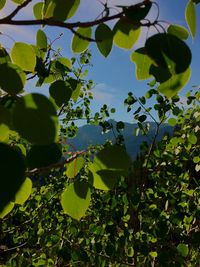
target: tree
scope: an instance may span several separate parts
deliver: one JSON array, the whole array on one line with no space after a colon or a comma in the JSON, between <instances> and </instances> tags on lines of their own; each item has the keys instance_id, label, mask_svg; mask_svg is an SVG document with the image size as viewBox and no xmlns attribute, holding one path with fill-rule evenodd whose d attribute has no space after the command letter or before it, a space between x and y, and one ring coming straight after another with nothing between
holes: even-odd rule
<instances>
[{"instance_id":1,"label":"tree","mask_svg":"<svg viewBox=\"0 0 200 267\"><path fill-rule=\"evenodd\" d=\"M191 50L184 40L189 37L188 30L178 25L170 25L166 30L157 16L153 22L149 21L147 15L155 3L147 0L131 6L119 6L116 14L110 16L110 10L106 5L100 17L93 21L85 22L67 22L73 16L80 5L78 0L70 1L49 0L36 3L33 8L35 20L15 20L16 15L32 2L29 0L15 1L17 8L7 16L0 19L0 25L38 25L65 28L73 32L72 45L72 52L80 54L79 58L68 59L60 56L59 50L54 50L53 43L49 43L44 30L37 30L37 41L35 45L20 42L16 42L11 49L10 53L1 45L0 70L0 86L1 90L0 103L0 151L1 155L0 214L2 219L12 210L9 222L2 221L2 240L6 240L6 234L17 231L14 239L10 233L3 254L22 247L22 254L8 254L8 260L3 259L3 264L10 266L21 266L25 265L62 266L67 263L74 265L77 260L79 266L84 262L98 266L108 266L109 262L116 266L166 266L171 265L178 266L198 264L199 214L198 210L199 184L197 178L199 167L199 127L192 131L199 121L199 93L188 95L188 101L194 105L192 110L182 111L176 103L179 101L177 94L186 84L190 77ZM87 81L84 70L89 65L91 56L88 50L90 42L96 42L97 48L103 56L108 57L113 44L123 49L131 49L140 36L142 27L159 27L163 30L147 39L144 47L135 50L131 55L131 59L136 65L136 77L140 80L153 78L146 96L138 99L130 92L125 102L128 112L132 110L134 104L138 102L140 107L134 112L140 130L147 134L149 125L145 123L147 114L151 116L150 109L145 105L148 98L155 96L157 102L154 107L158 113L159 120L156 124L155 136L146 156L142 157L132 164L123 145L121 131L123 124L118 122L116 130L119 134L115 144L106 144L102 147L91 147L87 151L69 152L67 146L60 146L61 139L74 136L77 129L74 123L75 119L86 118L89 123L100 124L105 131L114 127L103 120L110 115L106 105L91 118L90 106L92 81ZM168 111L172 111L177 120L173 118L169 121L173 126L180 123L179 136L167 137L156 145L156 139L160 125L166 120ZM49 98L41 94L23 92L25 83L31 79L37 79L36 85L42 87L45 83L49 84ZM196 34L195 8L199 1L189 1L186 7L186 18L192 37ZM103 211L104 206L108 212L110 201L112 205L112 220L108 221L108 213ZM96 226L92 223L105 215L106 223ZM106 22L117 19L112 31ZM186 159L193 154L192 166L187 166ZM68 159L62 159L63 153L73 154ZM88 212L88 217L80 223L75 222L85 216ZM34 228L27 240L27 235L30 227ZM125 248L126 256L119 253L121 249ZM163 239L164 232L168 233L167 241ZM5 0L0 3L0 8L4 8ZM103 195L99 190L111 191ZM50 224L48 230L45 226L49 220ZM37 245L42 252L36 253ZM89 238L92 231L96 237ZM35 252L34 260L29 256ZM28 255L22 260L23 252ZM72 227L77 227L79 231L74 231ZM92 29L96 32L92 38ZM174 170L178 180L174 179ZM48 250L52 252L52 257L48 254ZM88 239L81 239L88 234ZM69 219L63 212L73 218ZM94 208L89 211L90 204ZM117 230L119 237L114 235ZM35 188L40 188L39 194ZM24 243L19 244L20 238ZM53 237L48 235L53 232Z\"/></svg>"}]
</instances>

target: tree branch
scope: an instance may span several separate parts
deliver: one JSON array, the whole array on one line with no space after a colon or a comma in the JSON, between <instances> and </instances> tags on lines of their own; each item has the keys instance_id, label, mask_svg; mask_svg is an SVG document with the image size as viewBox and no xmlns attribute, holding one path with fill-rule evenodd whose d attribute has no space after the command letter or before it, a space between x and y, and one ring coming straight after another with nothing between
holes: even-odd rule
<instances>
[{"instance_id":1,"label":"tree branch","mask_svg":"<svg viewBox=\"0 0 200 267\"><path fill-rule=\"evenodd\" d=\"M69 163L73 161L75 159L84 154L88 152L88 150L80 150L82 151L71 152L67 152L67 154L71 154L72 156L61 162L60 162L53 164L50 165L46 167L38 168L33 169L26 172L26 175L31 175L39 173L42 173L48 171L52 169L60 168L64 167L64 165Z\"/></svg>"},{"instance_id":2,"label":"tree branch","mask_svg":"<svg viewBox=\"0 0 200 267\"><path fill-rule=\"evenodd\" d=\"M81 21L75 22L65 22L57 20L55 20L52 18L47 18L36 20L12 20L12 19L18 12L32 1L33 0L28 0L23 3L23 4L19 6L9 15L1 19L0 20L0 25L6 24L9 25L23 26L36 25L42 25L51 26L69 29L75 31L72 29L79 27L83 28L96 26L102 23L104 23L115 19L119 19L124 16L125 18L125 14L124 10L123 10L117 14L109 16L106 16L96 20L84 22L79 22ZM157 19L153 22L146 22L134 21L134 23L131 19L131 23L138 26L149 27L154 25L157 23ZM135 9L144 5L149 1L145 0L140 3L130 6L130 8Z\"/></svg>"}]
</instances>

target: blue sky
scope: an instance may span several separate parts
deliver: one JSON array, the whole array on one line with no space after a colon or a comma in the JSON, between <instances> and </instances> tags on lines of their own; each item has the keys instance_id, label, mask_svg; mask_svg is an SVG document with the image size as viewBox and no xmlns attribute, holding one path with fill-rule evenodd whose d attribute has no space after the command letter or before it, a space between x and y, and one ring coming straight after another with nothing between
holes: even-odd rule
<instances>
[{"instance_id":1,"label":"blue sky","mask_svg":"<svg viewBox=\"0 0 200 267\"><path fill-rule=\"evenodd\" d=\"M98 51L95 44L91 44L90 47L92 54L92 62L93 66L89 71L88 78L93 80L97 85L94 91L95 100L92 105L93 111L97 111L101 105L105 103L110 107L115 107L117 111L112 117L118 120L123 120L133 122L132 114L127 114L122 101L126 98L128 92L131 91L137 96L143 96L148 89L147 81L137 81L135 78L135 66L130 60L130 52L143 45L146 38L146 32L144 32L137 44L134 46L132 50L127 51L114 47L108 58L104 58ZM162 19L169 22L186 26L184 15L184 10L188 0L169 0L165 1L161 0L156 0L160 7L160 19ZM197 36L193 43L191 38L187 41L193 53L192 66L192 77L186 88L181 91L180 95L183 97L186 91L191 88L192 85L199 85L199 72L200 52L199 54L200 36L198 31L200 24L200 12L199 4L197 11ZM81 0L81 5L76 15L71 20L73 21L94 19L101 13L102 5L96 0ZM33 43L35 42L35 33L38 28L36 27L22 27L0 26L0 31L8 34L17 41L21 41ZM70 58L72 55L70 48L71 40L71 34L65 30L63 37L55 44L62 47L62 54ZM60 33L64 31L61 29L46 28L45 31L52 40ZM140 1L118 0L111 0L107 2L110 7L118 4L133 4ZM1 34L0 39L0 43L2 42L5 47L11 48L13 44L12 40ZM27 88L29 91L42 92L41 89L35 88L34 83L30 83ZM30 18L32 15L32 8L26 8L23 18ZM11 0L7 0L8 4L4 13L8 12L13 6ZM155 6L149 16L152 20L156 16L157 10ZM39 1L33 0L33 4ZM47 92L47 88L43 91Z\"/></svg>"}]
</instances>

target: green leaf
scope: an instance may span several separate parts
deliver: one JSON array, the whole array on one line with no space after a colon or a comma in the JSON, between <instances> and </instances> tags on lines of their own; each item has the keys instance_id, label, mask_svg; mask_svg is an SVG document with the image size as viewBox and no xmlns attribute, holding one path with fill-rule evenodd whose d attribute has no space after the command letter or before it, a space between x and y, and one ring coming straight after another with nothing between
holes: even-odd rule
<instances>
[{"instance_id":1,"label":"green leaf","mask_svg":"<svg viewBox=\"0 0 200 267\"><path fill-rule=\"evenodd\" d=\"M175 118L171 118L168 120L168 124L171 126L175 126L177 122Z\"/></svg>"},{"instance_id":2,"label":"green leaf","mask_svg":"<svg viewBox=\"0 0 200 267\"><path fill-rule=\"evenodd\" d=\"M65 173L68 178L74 178L80 171L83 168L84 164L84 159L83 157L79 157L73 160L73 161L66 165L66 169L67 169Z\"/></svg>"},{"instance_id":3,"label":"green leaf","mask_svg":"<svg viewBox=\"0 0 200 267\"><path fill-rule=\"evenodd\" d=\"M11 55L12 59L14 62L16 64L21 68L26 71L34 72L35 67L36 63L36 55L34 50L31 45L24 43L20 42L16 42L13 47L11 51Z\"/></svg>"},{"instance_id":4,"label":"green leaf","mask_svg":"<svg viewBox=\"0 0 200 267\"><path fill-rule=\"evenodd\" d=\"M197 139L196 135L192 133L192 134L189 135L188 140L192 145L193 143L193 145L197 143L198 140Z\"/></svg>"},{"instance_id":5,"label":"green leaf","mask_svg":"<svg viewBox=\"0 0 200 267\"><path fill-rule=\"evenodd\" d=\"M146 115L142 115L138 117L138 121L142 123L143 122L147 119L147 116Z\"/></svg>"},{"instance_id":6,"label":"green leaf","mask_svg":"<svg viewBox=\"0 0 200 267\"><path fill-rule=\"evenodd\" d=\"M188 39L189 35L188 31L185 27L178 25L172 24L168 27L167 31L168 33L176 36L181 39L185 39L184 40Z\"/></svg>"},{"instance_id":7,"label":"green leaf","mask_svg":"<svg viewBox=\"0 0 200 267\"><path fill-rule=\"evenodd\" d=\"M126 19L125 18L121 18L115 25L113 31L114 37L113 41L115 45L121 48L126 49L131 49L138 39L140 35L141 29L140 27L136 26Z\"/></svg>"},{"instance_id":8,"label":"green leaf","mask_svg":"<svg viewBox=\"0 0 200 267\"><path fill-rule=\"evenodd\" d=\"M130 20L134 21L132 22L143 20L148 14L152 6L152 2L148 2L142 6L137 6L135 5L126 7L120 6L122 7L126 17Z\"/></svg>"},{"instance_id":9,"label":"green leaf","mask_svg":"<svg viewBox=\"0 0 200 267\"><path fill-rule=\"evenodd\" d=\"M47 0L45 3L44 10L43 10L45 19L46 18L52 18L56 20L64 21L67 19L71 18L75 13L80 3L80 0L64 0L66 1L60 0Z\"/></svg>"},{"instance_id":10,"label":"green leaf","mask_svg":"<svg viewBox=\"0 0 200 267\"><path fill-rule=\"evenodd\" d=\"M15 196L15 204L18 204L23 205L25 202L29 197L32 191L32 182L30 178L26 178L25 180L18 191L17 192Z\"/></svg>"},{"instance_id":11,"label":"green leaf","mask_svg":"<svg viewBox=\"0 0 200 267\"><path fill-rule=\"evenodd\" d=\"M57 138L58 122L56 110L52 102L47 98L43 95L34 93L35 94L28 94L18 99L13 109L13 115L12 113L13 120L13 124L15 129L22 137L26 139L33 144L44 145L56 142Z\"/></svg>"},{"instance_id":12,"label":"green leaf","mask_svg":"<svg viewBox=\"0 0 200 267\"><path fill-rule=\"evenodd\" d=\"M71 98L76 102L77 101L81 91L81 87L82 87L81 83L77 83L76 88L73 90Z\"/></svg>"},{"instance_id":13,"label":"green leaf","mask_svg":"<svg viewBox=\"0 0 200 267\"><path fill-rule=\"evenodd\" d=\"M11 61L10 57L5 48L4 48L0 46L0 64L11 62Z\"/></svg>"},{"instance_id":14,"label":"green leaf","mask_svg":"<svg viewBox=\"0 0 200 267\"><path fill-rule=\"evenodd\" d=\"M186 21L191 33L193 39L195 38L196 34L196 9L195 5L192 0L189 0L185 9L185 17Z\"/></svg>"},{"instance_id":15,"label":"green leaf","mask_svg":"<svg viewBox=\"0 0 200 267\"><path fill-rule=\"evenodd\" d=\"M113 37L113 33L111 29L105 24L102 23L101 25L100 23L96 29L95 34L95 38L97 41L97 46L102 55L106 57L108 56L112 49Z\"/></svg>"},{"instance_id":16,"label":"green leaf","mask_svg":"<svg viewBox=\"0 0 200 267\"><path fill-rule=\"evenodd\" d=\"M9 130L11 123L11 115L9 110L1 105L0 106L0 142L5 141L6 141L9 135Z\"/></svg>"},{"instance_id":17,"label":"green leaf","mask_svg":"<svg viewBox=\"0 0 200 267\"><path fill-rule=\"evenodd\" d=\"M43 17L42 10L43 12L44 3L43 2L40 2L36 3L33 7L33 11L34 15L37 20L44 18Z\"/></svg>"},{"instance_id":18,"label":"green leaf","mask_svg":"<svg viewBox=\"0 0 200 267\"><path fill-rule=\"evenodd\" d=\"M0 219L3 219L6 215L10 213L14 207L14 203L13 202L9 202L4 208L1 212L0 210Z\"/></svg>"},{"instance_id":19,"label":"green leaf","mask_svg":"<svg viewBox=\"0 0 200 267\"><path fill-rule=\"evenodd\" d=\"M166 97L170 98L177 94L187 83L189 81L191 74L191 70L190 68L183 73L177 74L178 75L173 75L170 79L165 82L160 84L157 89L158 89L159 92L163 93Z\"/></svg>"},{"instance_id":20,"label":"green leaf","mask_svg":"<svg viewBox=\"0 0 200 267\"><path fill-rule=\"evenodd\" d=\"M61 57L56 60L59 62L70 70L72 67L71 61L67 58L65 57Z\"/></svg>"},{"instance_id":21,"label":"green leaf","mask_svg":"<svg viewBox=\"0 0 200 267\"><path fill-rule=\"evenodd\" d=\"M21 4L26 0L13 0L11 1L17 4Z\"/></svg>"},{"instance_id":22,"label":"green leaf","mask_svg":"<svg viewBox=\"0 0 200 267\"><path fill-rule=\"evenodd\" d=\"M25 172L25 165L24 158L21 153L17 150L11 147L6 144L0 143L0 168L1 172L0 187L0 213L8 203L14 199L15 195L24 181L25 177L24 178Z\"/></svg>"},{"instance_id":23,"label":"green leaf","mask_svg":"<svg viewBox=\"0 0 200 267\"><path fill-rule=\"evenodd\" d=\"M187 256L189 252L188 245L184 244L179 244L177 247L178 252L179 252L182 257L187 257Z\"/></svg>"},{"instance_id":24,"label":"green leaf","mask_svg":"<svg viewBox=\"0 0 200 267\"><path fill-rule=\"evenodd\" d=\"M51 143L53 144L45 145L33 145L27 154L27 165L30 169L46 167L58 162L59 162L62 156L61 146L55 143Z\"/></svg>"},{"instance_id":25,"label":"green leaf","mask_svg":"<svg viewBox=\"0 0 200 267\"><path fill-rule=\"evenodd\" d=\"M41 49L41 50L46 52L47 50L48 43L47 41L47 37L45 33L41 30L40 29L37 31L36 40L36 44L39 49Z\"/></svg>"},{"instance_id":26,"label":"green leaf","mask_svg":"<svg viewBox=\"0 0 200 267\"><path fill-rule=\"evenodd\" d=\"M50 85L49 92L52 98L54 99L57 106L60 107L64 104L67 104L70 99L72 94L71 85L69 83L62 80L58 80L56 81Z\"/></svg>"},{"instance_id":27,"label":"green leaf","mask_svg":"<svg viewBox=\"0 0 200 267\"><path fill-rule=\"evenodd\" d=\"M76 182L67 186L61 197L61 204L64 211L67 214L73 218L77 220L80 220L85 214L89 206L91 198L91 194L89 186L87 182L85 181L76 181Z\"/></svg>"},{"instance_id":28,"label":"green leaf","mask_svg":"<svg viewBox=\"0 0 200 267\"><path fill-rule=\"evenodd\" d=\"M147 54L145 50L145 48L140 48L136 50L131 54L131 61L135 63L136 65L136 78L139 80L147 79L151 77L152 76L149 71L151 64L152 66L153 61Z\"/></svg>"},{"instance_id":29,"label":"green leaf","mask_svg":"<svg viewBox=\"0 0 200 267\"><path fill-rule=\"evenodd\" d=\"M5 64L0 64L0 74L1 72L0 79L0 88L10 94L13 95L20 93L24 87L24 85L26 80L26 76L24 72L17 66L11 63L3 63Z\"/></svg>"},{"instance_id":30,"label":"green leaf","mask_svg":"<svg viewBox=\"0 0 200 267\"><path fill-rule=\"evenodd\" d=\"M195 156L193 159L193 162L196 163L200 162L200 157L199 156Z\"/></svg>"},{"instance_id":31,"label":"green leaf","mask_svg":"<svg viewBox=\"0 0 200 267\"><path fill-rule=\"evenodd\" d=\"M89 164L88 168L91 173L90 182L96 189L107 190L112 189L114 186L116 182L117 178L118 178L123 175L127 175L128 169L130 165L130 159L124 148L120 146L114 145L116 146L107 147L100 151L94 158L94 162Z\"/></svg>"},{"instance_id":32,"label":"green leaf","mask_svg":"<svg viewBox=\"0 0 200 267\"><path fill-rule=\"evenodd\" d=\"M132 258L134 255L134 248L133 247L129 247L127 251L127 256Z\"/></svg>"},{"instance_id":33,"label":"green leaf","mask_svg":"<svg viewBox=\"0 0 200 267\"><path fill-rule=\"evenodd\" d=\"M81 53L88 49L89 43L89 41L84 39L83 39L84 37L87 38L91 38L92 32L91 26L87 28L78 28L77 33L78 34L83 37L82 39L77 35L75 33L72 39L72 43L71 48L72 46L72 51L75 53Z\"/></svg>"},{"instance_id":34,"label":"green leaf","mask_svg":"<svg viewBox=\"0 0 200 267\"><path fill-rule=\"evenodd\" d=\"M187 70L190 65L192 56L189 48L186 44L186 43L181 40L174 35L170 34L162 33L163 34L158 34L154 35L148 39L147 40L145 44L146 51L149 56L155 62L154 65L160 68L162 68L174 74L174 73L179 74Z\"/></svg>"},{"instance_id":35,"label":"green leaf","mask_svg":"<svg viewBox=\"0 0 200 267\"><path fill-rule=\"evenodd\" d=\"M3 8L6 2L6 0L1 0L0 3L0 10Z\"/></svg>"},{"instance_id":36,"label":"green leaf","mask_svg":"<svg viewBox=\"0 0 200 267\"><path fill-rule=\"evenodd\" d=\"M149 251L149 255L153 258L156 258L158 255L159 254L155 251L151 251L150 253Z\"/></svg>"}]
</instances>

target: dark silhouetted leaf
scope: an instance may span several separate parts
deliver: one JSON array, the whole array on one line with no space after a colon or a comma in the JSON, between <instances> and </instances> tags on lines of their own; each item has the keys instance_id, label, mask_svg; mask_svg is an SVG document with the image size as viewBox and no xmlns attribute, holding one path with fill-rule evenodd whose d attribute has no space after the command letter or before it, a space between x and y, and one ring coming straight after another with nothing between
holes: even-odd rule
<instances>
[{"instance_id":1,"label":"dark silhouetted leaf","mask_svg":"<svg viewBox=\"0 0 200 267\"><path fill-rule=\"evenodd\" d=\"M3 63L5 64L0 64L0 74L1 72L0 79L0 86L3 90L12 95L17 94L21 92L24 86L26 79L25 73L17 66L11 63Z\"/></svg>"},{"instance_id":2,"label":"dark silhouetted leaf","mask_svg":"<svg viewBox=\"0 0 200 267\"><path fill-rule=\"evenodd\" d=\"M58 107L62 106L62 104L67 104L72 94L71 85L69 83L62 80L58 80L56 81L50 85L49 91L51 96L55 101L55 102Z\"/></svg>"},{"instance_id":3,"label":"dark silhouetted leaf","mask_svg":"<svg viewBox=\"0 0 200 267\"><path fill-rule=\"evenodd\" d=\"M32 146L30 150L27 154L27 164L30 169L39 168L45 167L58 162L61 159L62 153L60 145L59 145L55 143L51 143L53 144L45 145L38 145Z\"/></svg>"},{"instance_id":4,"label":"dark silhouetted leaf","mask_svg":"<svg viewBox=\"0 0 200 267\"><path fill-rule=\"evenodd\" d=\"M16 131L18 131L21 136L29 141L29 142L40 145L50 144L56 141L58 136L57 130L58 124L56 111L54 106L50 100L43 95L34 93L35 94L28 94L22 97L17 101L13 110L13 124Z\"/></svg>"},{"instance_id":5,"label":"dark silhouetted leaf","mask_svg":"<svg viewBox=\"0 0 200 267\"><path fill-rule=\"evenodd\" d=\"M0 183L0 213L6 205L11 201L12 201L15 195L24 181L25 177L24 178L25 170L25 165L24 158L21 153L13 148L12 148L6 144L0 143L0 168L1 172Z\"/></svg>"},{"instance_id":6,"label":"dark silhouetted leaf","mask_svg":"<svg viewBox=\"0 0 200 267\"><path fill-rule=\"evenodd\" d=\"M95 32L95 38L97 41L97 46L99 50L103 56L107 57L111 51L112 47L113 39L113 34L111 29L105 24L99 24Z\"/></svg>"}]
</instances>

